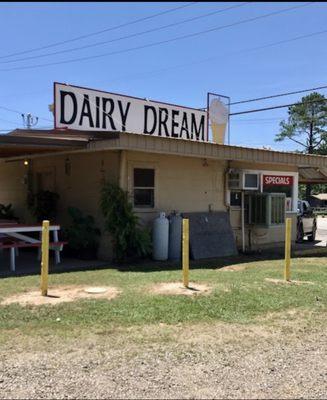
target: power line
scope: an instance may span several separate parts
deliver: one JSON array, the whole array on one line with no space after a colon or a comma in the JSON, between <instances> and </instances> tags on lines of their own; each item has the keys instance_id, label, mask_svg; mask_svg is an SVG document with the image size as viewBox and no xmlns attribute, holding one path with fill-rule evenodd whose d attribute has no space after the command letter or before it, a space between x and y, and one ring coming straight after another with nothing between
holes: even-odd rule
<instances>
[{"instance_id":1,"label":"power line","mask_svg":"<svg viewBox=\"0 0 327 400\"><path fill-rule=\"evenodd\" d=\"M147 20L152 19L165 14L171 13L178 10L186 8L198 3L199 2L191 2L184 5L169 9L162 12L150 15L146 17L141 18L122 24L118 25L98 31L83 35L73 38L43 46L31 49L13 53L6 55L0 57L0 59L6 58L19 55L25 54L27 53L50 48L80 40L118 29L134 24Z\"/></svg>"},{"instance_id":2,"label":"power line","mask_svg":"<svg viewBox=\"0 0 327 400\"><path fill-rule=\"evenodd\" d=\"M6 110L6 111L15 113L20 115L25 114L22 111L14 110L0 105L0 109ZM41 120L44 120L49 122L53 122L53 120L47 118L41 117L37 117Z\"/></svg>"},{"instance_id":3,"label":"power line","mask_svg":"<svg viewBox=\"0 0 327 400\"><path fill-rule=\"evenodd\" d=\"M252 2L245 2L240 4L221 9L215 11L190 18L177 22L135 33L123 36L113 39L77 47L58 51L44 54L26 57L15 59L14 60L0 61L1 64L5 64L18 62L33 59L42 58L65 53L69 53L75 51L96 47L98 46L116 42L123 40L132 38L157 31L176 26L193 21L204 18L221 13L250 4Z\"/></svg>"},{"instance_id":4,"label":"power line","mask_svg":"<svg viewBox=\"0 0 327 400\"><path fill-rule=\"evenodd\" d=\"M193 62L186 63L164 68L159 69L140 73L132 75L128 75L122 76L116 79L111 80L111 82L116 82L122 80L126 80L129 78L136 79L144 77L142 76L148 77L151 75L160 73L181 68L183 68L204 63L215 60L219 57L210 57L205 59L204 59ZM248 52L274 46L281 44L298 40L322 34L327 33L327 29L323 31L320 31L304 35L299 36L281 41L275 42L265 45L258 47L236 51L229 52L223 53L223 56ZM238 104L236 103L230 103L233 104ZM221 56L218 58L221 59Z\"/></svg>"},{"instance_id":5,"label":"power line","mask_svg":"<svg viewBox=\"0 0 327 400\"><path fill-rule=\"evenodd\" d=\"M277 109L289 107L301 104L301 102L296 102L298 103L294 103L283 105L274 106L265 108L250 110L243 111L229 114L231 116L245 114L264 111L275 109ZM303 104L311 104L323 102L327 102L327 99L320 99L322 100L308 101Z\"/></svg>"},{"instance_id":6,"label":"power line","mask_svg":"<svg viewBox=\"0 0 327 400\"><path fill-rule=\"evenodd\" d=\"M149 77L149 75L154 74L162 73L168 71L200 64L217 59L217 57L211 57L206 59L200 60L194 62L182 64L150 71L140 73L132 75L128 75L122 76L116 79L111 80L111 82L116 82L122 80L126 80L129 78L136 79L144 77ZM258 47L248 49L240 50L242 51L224 53L223 55L243 53L251 51L265 48L293 41L302 39L313 36L322 34L327 33L327 30L325 30L299 36L289 39L272 43ZM319 90L327 88L327 86L316 87L316 88L301 90L294 92L289 92L284 95L307 92L305 91ZM248 102L271 98L271 96L265 96L267 97L255 98L257 99L244 100L240 102L234 102L230 104L232 105L240 104L243 102ZM44 93L48 92L48 90L44 90L35 92L24 93L24 95ZM9 96L16 96L21 95L21 93L17 93ZM285 94L281 94L276 95L272 95L278 97L283 95ZM7 95L1 97L9 97Z\"/></svg>"},{"instance_id":7,"label":"power line","mask_svg":"<svg viewBox=\"0 0 327 400\"><path fill-rule=\"evenodd\" d=\"M255 17L238 21L237 22L193 33L175 37L170 39L164 40L126 49L114 51L115 52L104 53L96 55L83 57L55 62L27 66L15 67L7 69L1 69L1 71L9 71L27 69L37 68L42 67L65 64L75 62L82 61L104 57L111 55L126 53L131 51L143 49L173 42L193 37L220 30L232 27L246 23L266 18L272 16L277 15L307 6L315 2L310 2L296 6L291 7Z\"/></svg>"},{"instance_id":8,"label":"power line","mask_svg":"<svg viewBox=\"0 0 327 400\"><path fill-rule=\"evenodd\" d=\"M309 89L305 89L296 91L289 92L273 95L257 98L239 101L231 103L230 104L230 105L234 105L252 102L269 99L279 97L285 96L302 93L319 90L327 88L327 85L323 86L322 86ZM326 33L327 31L327 30L325 31Z\"/></svg>"},{"instance_id":9,"label":"power line","mask_svg":"<svg viewBox=\"0 0 327 400\"><path fill-rule=\"evenodd\" d=\"M1 118L0 117L0 121L15 125L17 125L17 122L12 121Z\"/></svg>"}]
</instances>

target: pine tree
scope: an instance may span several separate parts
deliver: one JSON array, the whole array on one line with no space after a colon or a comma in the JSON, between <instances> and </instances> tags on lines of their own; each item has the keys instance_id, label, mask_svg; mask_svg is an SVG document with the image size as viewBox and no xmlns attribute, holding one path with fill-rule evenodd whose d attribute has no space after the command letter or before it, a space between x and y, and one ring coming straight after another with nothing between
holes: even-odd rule
<instances>
[{"instance_id":1,"label":"pine tree","mask_svg":"<svg viewBox=\"0 0 327 400\"><path fill-rule=\"evenodd\" d=\"M282 120L280 124L281 131L275 136L275 141L278 142L288 139L293 141L302 147L301 152L308 154L322 154L327 155L327 99L322 95L316 92L314 92L302 98L301 101L294 105L289 107L288 112L288 121ZM308 199L311 193L312 185L308 184L306 187L306 199Z\"/></svg>"}]
</instances>

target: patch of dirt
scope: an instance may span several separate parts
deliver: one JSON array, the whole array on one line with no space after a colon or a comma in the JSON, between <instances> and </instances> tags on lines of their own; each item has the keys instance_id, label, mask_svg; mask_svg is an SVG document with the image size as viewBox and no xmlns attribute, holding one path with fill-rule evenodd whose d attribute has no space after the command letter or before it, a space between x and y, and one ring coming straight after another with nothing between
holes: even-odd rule
<instances>
[{"instance_id":1,"label":"patch of dirt","mask_svg":"<svg viewBox=\"0 0 327 400\"><path fill-rule=\"evenodd\" d=\"M211 292L212 288L205 284L201 284L190 282L189 287L185 288L181 282L171 282L169 283L164 283L158 284L153 287L151 291L156 294L173 295L185 295L190 296L202 294L208 294Z\"/></svg>"},{"instance_id":2,"label":"patch of dirt","mask_svg":"<svg viewBox=\"0 0 327 400\"><path fill-rule=\"evenodd\" d=\"M304 281L292 280L288 281L280 279L266 278L265 279L266 281L271 282L275 284L281 284L296 285L307 284L314 285L314 282L308 281Z\"/></svg>"},{"instance_id":3,"label":"patch of dirt","mask_svg":"<svg viewBox=\"0 0 327 400\"><path fill-rule=\"evenodd\" d=\"M222 270L223 271L241 271L246 269L246 266L244 265L232 265L228 266L218 269L218 271Z\"/></svg>"},{"instance_id":4,"label":"patch of dirt","mask_svg":"<svg viewBox=\"0 0 327 400\"><path fill-rule=\"evenodd\" d=\"M323 326L316 326L306 319L306 315L300 315L300 319L292 322L292 329L285 334L283 320L270 327L224 323L210 323L186 324L121 327L116 332L111 326L103 327L107 332L99 336L89 331L86 337L78 332L74 338L50 336L25 337L16 331L5 346L0 346L0 399L8 399L127 399L280 399L326 399L327 357L326 322L322 315Z\"/></svg>"},{"instance_id":5,"label":"patch of dirt","mask_svg":"<svg viewBox=\"0 0 327 400\"><path fill-rule=\"evenodd\" d=\"M105 291L101 293L92 293L86 292L90 289L94 289L87 286L57 286L48 288L48 296L42 296L40 290L27 292L14 295L7 298L1 302L1 305L6 305L14 303L18 303L24 306L30 305L34 305L38 306L43 305L54 305L65 302L71 302L80 299L96 299L100 298L110 300L116 297L121 292L114 287L104 286L102 287Z\"/></svg>"}]
</instances>

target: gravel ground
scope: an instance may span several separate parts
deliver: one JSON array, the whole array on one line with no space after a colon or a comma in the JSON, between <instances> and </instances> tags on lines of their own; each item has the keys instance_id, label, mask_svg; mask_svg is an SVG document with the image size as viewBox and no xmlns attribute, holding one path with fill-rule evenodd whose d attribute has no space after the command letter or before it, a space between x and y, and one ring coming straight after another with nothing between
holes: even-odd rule
<instances>
[{"instance_id":1,"label":"gravel ground","mask_svg":"<svg viewBox=\"0 0 327 400\"><path fill-rule=\"evenodd\" d=\"M173 327L162 324L154 326L95 332L79 338L39 338L16 335L0 350L0 399L69 398L102 398L127 399L134 398L189 399L219 398L242 399L246 398L261 399L292 399L296 398L325 399L327 394L327 352L325 324L312 327L309 323L290 322L286 317L277 327L268 324L247 326L225 324L179 325Z\"/></svg>"}]
</instances>

